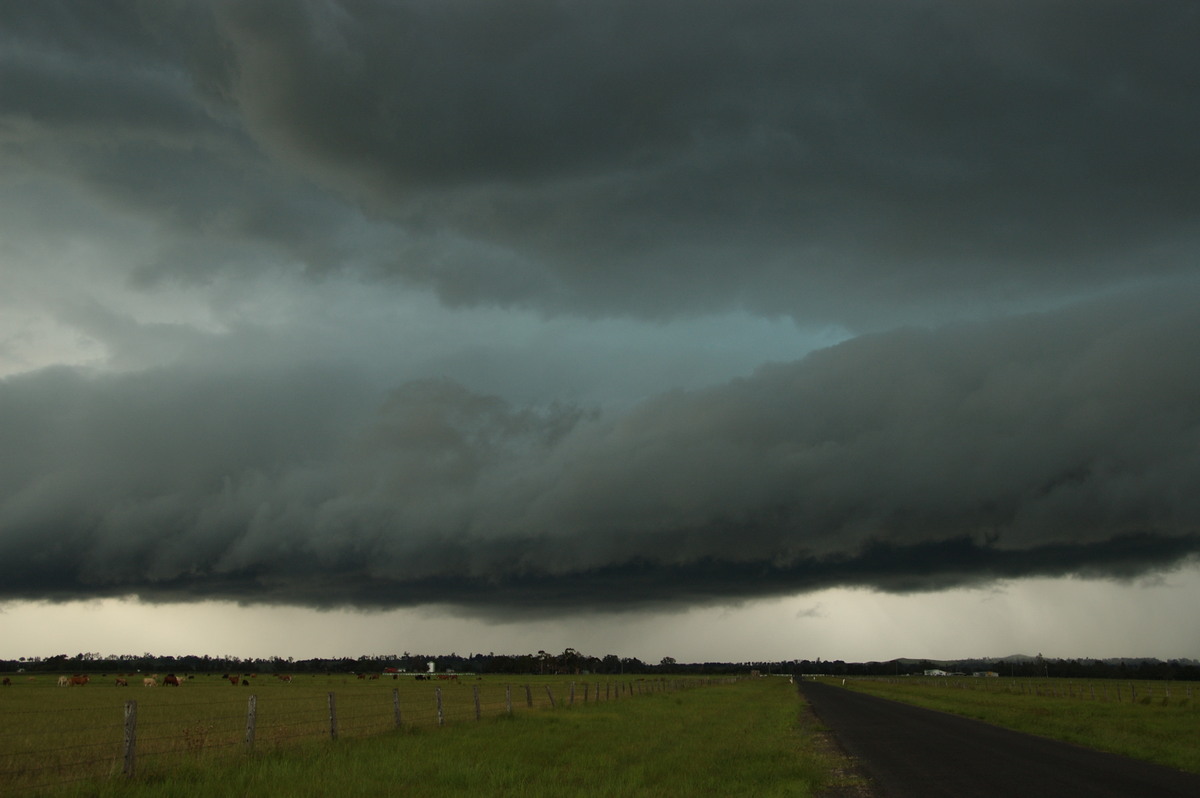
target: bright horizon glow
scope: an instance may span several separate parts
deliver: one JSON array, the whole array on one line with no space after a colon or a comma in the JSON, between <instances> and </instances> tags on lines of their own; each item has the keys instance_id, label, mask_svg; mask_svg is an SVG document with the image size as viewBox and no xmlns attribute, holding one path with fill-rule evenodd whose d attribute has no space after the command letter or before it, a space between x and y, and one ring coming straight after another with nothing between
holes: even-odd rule
<instances>
[{"instance_id":1,"label":"bright horizon glow","mask_svg":"<svg viewBox=\"0 0 1200 798\"><path fill-rule=\"evenodd\" d=\"M486 652L515 655L573 648L589 656L619 655L656 663L668 655L681 663L809 660L886 661L899 658L945 660L1039 654L1058 659L1131 657L1200 658L1200 620L1178 612L1179 606L1200 606L1200 567L1194 564L1150 580L1129 583L1084 579L1022 579L977 588L899 595L838 588L792 597L751 601L735 606L691 608L677 613L623 613L498 622L463 618L436 606L373 612L237 605L229 602L145 604L127 598L65 603L11 602L0 606L0 659L94 652L103 655L141 654L310 659L409 653L465 655Z\"/></svg>"}]
</instances>

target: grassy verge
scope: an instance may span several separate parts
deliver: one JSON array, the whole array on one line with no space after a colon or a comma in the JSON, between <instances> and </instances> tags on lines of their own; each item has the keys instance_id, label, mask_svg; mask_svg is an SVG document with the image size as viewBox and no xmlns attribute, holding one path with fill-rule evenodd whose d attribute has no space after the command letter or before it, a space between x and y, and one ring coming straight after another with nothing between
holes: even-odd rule
<instances>
[{"instance_id":1,"label":"grassy verge","mask_svg":"<svg viewBox=\"0 0 1200 798\"><path fill-rule=\"evenodd\" d=\"M1085 690L1086 685L1061 683L1058 689L1040 686L1035 691L1018 679L956 680L913 678L890 680L852 679L845 683L851 688L883 697L973 718L1004 727L1148 761L1200 774L1200 747L1196 742L1196 731L1200 723L1200 715L1188 698L1163 699L1162 684L1158 686L1159 700L1117 701L1090 700L1086 697L1103 690ZM1140 692L1143 697L1148 693L1144 685Z\"/></svg>"},{"instance_id":2,"label":"grassy verge","mask_svg":"<svg viewBox=\"0 0 1200 798\"><path fill-rule=\"evenodd\" d=\"M733 684L643 696L618 702L567 707L493 718L442 728L423 728L346 741L306 743L299 748L243 757L235 762L180 763L179 769L146 779L100 781L78 786L71 795L134 798L236 795L338 796L342 798L400 794L420 796L496 795L511 796L693 796L703 794L762 797L815 795L831 784L833 761L812 744L813 731L800 724L801 702L785 679L760 679Z\"/></svg>"}]
</instances>

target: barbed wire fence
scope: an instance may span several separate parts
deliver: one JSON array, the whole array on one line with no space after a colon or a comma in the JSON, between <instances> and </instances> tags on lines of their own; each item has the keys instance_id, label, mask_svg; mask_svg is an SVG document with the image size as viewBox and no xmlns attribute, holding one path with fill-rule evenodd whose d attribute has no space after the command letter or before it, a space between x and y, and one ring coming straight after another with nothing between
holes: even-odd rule
<instances>
[{"instance_id":1,"label":"barbed wire fence","mask_svg":"<svg viewBox=\"0 0 1200 798\"><path fill-rule=\"evenodd\" d=\"M45 711L21 710L6 713L0 736L0 795L46 794L71 785L101 779L125 779L169 774L183 762L200 763L287 749L305 741L350 739L373 736L398 730L441 727L517 713L631 699L641 696L728 683L737 678L698 678L674 679L662 677L546 684L537 683L452 680L403 695L399 687L377 691L334 690L291 696L272 691L268 697L258 692L232 700L187 701L152 704L132 698L119 707L54 708L59 736L88 742L53 743L51 733L26 730L43 724Z\"/></svg>"}]
</instances>

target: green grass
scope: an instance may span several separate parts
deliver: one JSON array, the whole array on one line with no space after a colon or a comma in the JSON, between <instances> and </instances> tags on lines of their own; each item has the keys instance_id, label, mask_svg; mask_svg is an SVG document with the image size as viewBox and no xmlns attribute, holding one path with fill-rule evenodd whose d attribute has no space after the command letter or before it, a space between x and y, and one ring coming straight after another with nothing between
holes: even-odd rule
<instances>
[{"instance_id":1,"label":"green grass","mask_svg":"<svg viewBox=\"0 0 1200 798\"><path fill-rule=\"evenodd\" d=\"M1200 748L1196 735L1200 727L1200 716L1188 694L1188 685L1107 680L1086 681L1059 679L1040 680L1001 678L978 679L909 677L898 679L847 679L847 687L876 695L981 720L999 726L1161 764L1183 770L1200 773ZM1122 693L1118 702L1117 687Z\"/></svg>"},{"instance_id":2,"label":"green grass","mask_svg":"<svg viewBox=\"0 0 1200 798\"><path fill-rule=\"evenodd\" d=\"M585 704L578 684L575 705L567 705L568 680L513 678L514 685L531 684L531 693L543 699L536 711L526 708L523 686L513 690L514 716L504 714L503 682L497 677L486 693L501 703L483 701L483 721L475 721L473 701L461 701L472 693L471 684L442 686L444 697L455 697L455 712L444 728L432 723L408 724L418 716L414 707L433 694L427 685L402 685L405 729L379 730L329 740L327 704L317 700L317 712L292 719L318 733L259 745L250 754L240 742L226 745L232 720L236 736L244 731L246 695L227 688L192 689L207 700L184 702L186 687L174 692L146 690L133 696L150 703L138 718L178 716L167 735L173 748L139 757L138 775L132 780L119 776L89 777L44 791L46 795L144 798L224 795L365 796L400 794L422 796L477 795L534 796L808 796L830 784L837 761L812 743L816 730L800 722L803 705L786 679L758 679L723 685L651 692L596 702L594 685ZM269 684L259 691L260 723L271 698L300 701L302 692L318 699L327 693L320 677L310 687L299 681L291 694L286 687ZM350 682L337 685L339 717L349 713L355 697L388 697L385 717L391 718L390 689ZM87 688L42 691L44 700L87 702ZM206 743L189 747L180 727ZM551 710L544 686L553 688L558 706ZM198 716L203 703L215 710L207 721ZM112 714L112 690L95 690L109 693L107 714Z\"/></svg>"}]
</instances>

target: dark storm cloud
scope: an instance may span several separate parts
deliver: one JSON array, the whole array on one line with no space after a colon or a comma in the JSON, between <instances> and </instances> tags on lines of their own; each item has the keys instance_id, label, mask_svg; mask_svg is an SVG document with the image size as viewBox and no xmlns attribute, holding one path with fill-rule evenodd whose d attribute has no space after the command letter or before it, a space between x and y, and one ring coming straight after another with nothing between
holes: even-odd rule
<instances>
[{"instance_id":1,"label":"dark storm cloud","mask_svg":"<svg viewBox=\"0 0 1200 798\"><path fill-rule=\"evenodd\" d=\"M434 287L447 302L520 304L543 309L656 316L739 307L876 328L976 308L1033 306L1139 281L1194 273L1200 161L1196 150L1199 12L1193 3L1055 2L980 3L810 2L430 2L252 0L217 3L60 2L16 5L2 13L6 80L0 90L11 159L36 160L202 240L242 237L266 242L311 271L356 267ZM144 271L202 276L231 258L166 259Z\"/></svg>"},{"instance_id":2,"label":"dark storm cloud","mask_svg":"<svg viewBox=\"0 0 1200 798\"><path fill-rule=\"evenodd\" d=\"M1015 576L1077 574L1127 577L1173 566L1200 550L1200 380L1193 363L1200 339L1194 292L1172 298L1149 294L990 323L870 335L708 390L662 394L616 419L561 405L519 408L443 379L408 383L370 413L363 411L368 394L350 374L311 369L302 373L185 373L178 369L90 378L60 368L0 382L0 428L7 450L0 472L0 584L10 599L136 593L155 600L194 596L326 606L451 602L480 609L548 604L563 610L721 600L851 583L895 590L933 589Z\"/></svg>"},{"instance_id":3,"label":"dark storm cloud","mask_svg":"<svg viewBox=\"0 0 1200 798\"><path fill-rule=\"evenodd\" d=\"M0 11L0 66L6 79L0 83L0 165L12 178L0 201L37 207L36 233L72 231L83 225L117 225L103 214L131 214L156 225L161 237L156 256L126 263L135 282L145 286L166 277L200 283L224 272L269 272L282 264L323 271L369 264L384 250L392 258L406 247L402 232L389 225L373 224L343 200L273 166L244 131L240 115L213 83L230 65L228 47L218 36L209 3L147 3L131 0L89 3L50 0L37 4L11 4ZM12 235L28 233L27 225Z\"/></svg>"},{"instance_id":4,"label":"dark storm cloud","mask_svg":"<svg viewBox=\"0 0 1200 798\"><path fill-rule=\"evenodd\" d=\"M108 352L107 374L50 368L0 380L0 595L17 599L138 593L153 600L194 596L326 606L451 602L479 608L634 606L782 594L844 583L914 591L1030 574L1134 575L1173 566L1200 550L1197 244L1200 9L1187 2L519 2L270 2L45 2L0 7L0 151L3 255L19 297ZM400 301L415 283L452 304L512 305L585 317L750 312L879 332L700 391L665 391L619 415L553 402L518 406L447 379L406 380L383 401L376 387L391 363L443 364L436 321ZM200 332L145 308L166 282L220 332ZM510 320L497 310L455 317L480 344ZM293 308L331 307L329 319L254 318L311 289ZM359 280L382 280L388 290L323 294ZM547 365L535 341L519 365L530 374ZM330 282L275 281L293 269ZM559 373L538 383L574 396ZM355 366L304 365L318 356Z\"/></svg>"},{"instance_id":5,"label":"dark storm cloud","mask_svg":"<svg viewBox=\"0 0 1200 798\"><path fill-rule=\"evenodd\" d=\"M227 90L266 149L348 191L362 192L404 224L442 228L513 251L542 277L526 282L524 299L538 304L658 314L737 302L781 312L858 318L908 300L927 310L931 291L944 300L1057 297L1130 278L1129 253L1137 253L1139 273L1168 274L1192 268L1174 247L1195 248L1199 160L1193 134L1200 111L1190 96L1200 67L1193 45L1200 19L1191 3L835 3L389 3L306 3L306 14L284 14L276 3L231 3L218 19L235 55ZM457 302L492 299L488 273L504 266L479 254L451 269L397 260L396 271L431 283Z\"/></svg>"}]
</instances>

